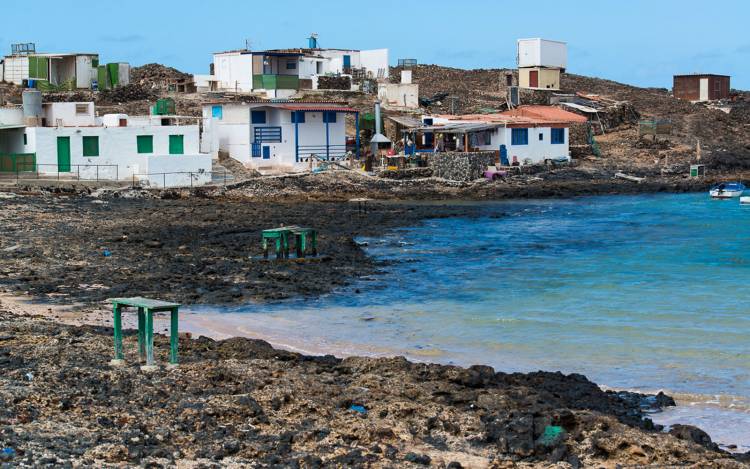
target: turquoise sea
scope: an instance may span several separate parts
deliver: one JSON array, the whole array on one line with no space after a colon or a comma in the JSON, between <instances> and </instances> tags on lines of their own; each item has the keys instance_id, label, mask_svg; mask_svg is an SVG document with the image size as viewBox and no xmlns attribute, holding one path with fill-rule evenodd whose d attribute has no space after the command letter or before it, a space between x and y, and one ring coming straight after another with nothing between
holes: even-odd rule
<instances>
[{"instance_id":1,"label":"turquoise sea","mask_svg":"<svg viewBox=\"0 0 750 469\"><path fill-rule=\"evenodd\" d=\"M219 332L266 336L271 342L314 353L386 355L403 354L413 359L465 365L479 363L492 365L499 371L557 370L581 373L601 385L618 389L661 390L675 395L682 406L653 417L659 423L695 423L708 431L717 441L750 450L750 292L750 207L740 207L738 200L711 201L706 194L585 197L572 199L481 203L479 217L428 220L419 226L396 230L381 238L359 240L373 257L393 262L380 275L360 280L348 288L317 299L227 309L193 308Z\"/></svg>"}]
</instances>

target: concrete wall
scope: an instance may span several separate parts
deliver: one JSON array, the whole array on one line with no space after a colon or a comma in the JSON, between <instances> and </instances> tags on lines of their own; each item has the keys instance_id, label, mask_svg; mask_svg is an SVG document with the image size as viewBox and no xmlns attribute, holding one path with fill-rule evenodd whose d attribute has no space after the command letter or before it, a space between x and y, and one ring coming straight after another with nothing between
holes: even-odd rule
<instances>
[{"instance_id":1,"label":"concrete wall","mask_svg":"<svg viewBox=\"0 0 750 469\"><path fill-rule=\"evenodd\" d=\"M522 88L560 90L560 69L551 69L536 67L530 68L519 68L519 86ZM530 75L532 71L536 71L538 74L538 86L532 88L530 82Z\"/></svg>"},{"instance_id":2,"label":"concrete wall","mask_svg":"<svg viewBox=\"0 0 750 469\"><path fill-rule=\"evenodd\" d=\"M199 156L199 132L197 124L189 126L140 126L118 127L64 127L60 128L40 127L27 128L28 143L24 152L36 152L40 173L57 174L57 137L70 137L72 172L81 171L82 177L96 177L96 165L115 165L119 168L99 167L99 177L103 179L129 179L135 174L147 174L153 170L149 166L150 159L156 156L172 157L175 161L171 168L183 167L179 161L186 156ZM83 157L82 136L99 136L99 156ZM137 135L153 135L154 152L150 154L138 154L137 149ZM184 135L184 155L169 155L169 135ZM203 162L208 161L205 171L210 171L211 166L210 155L204 155ZM185 160L189 168L195 169L192 159ZM75 165L81 165L80 170Z\"/></svg>"},{"instance_id":3,"label":"concrete wall","mask_svg":"<svg viewBox=\"0 0 750 469\"><path fill-rule=\"evenodd\" d=\"M139 178L141 184L159 188L168 187L185 187L205 185L211 182L211 173L212 163L210 155L201 154L199 155L167 155L151 156L147 158L148 176Z\"/></svg>"},{"instance_id":4,"label":"concrete wall","mask_svg":"<svg viewBox=\"0 0 750 469\"><path fill-rule=\"evenodd\" d=\"M382 102L385 109L419 109L419 84L388 83L388 84L378 86L378 97Z\"/></svg>"},{"instance_id":5,"label":"concrete wall","mask_svg":"<svg viewBox=\"0 0 750 469\"><path fill-rule=\"evenodd\" d=\"M230 90L236 90L246 92L252 91L252 54L242 54L238 52L232 52L228 53L214 54L214 73L218 83L219 89Z\"/></svg>"},{"instance_id":6,"label":"concrete wall","mask_svg":"<svg viewBox=\"0 0 750 469\"><path fill-rule=\"evenodd\" d=\"M69 126L94 126L97 124L96 120L94 102L83 103L63 102L47 103L43 105L43 116L46 121L46 126L57 126L59 120L62 126L68 127ZM76 111L76 105L87 105L87 110L86 114L78 114Z\"/></svg>"},{"instance_id":7,"label":"concrete wall","mask_svg":"<svg viewBox=\"0 0 750 469\"><path fill-rule=\"evenodd\" d=\"M97 78L96 69L93 68L93 59L99 56L80 55L76 57L75 64L76 87L80 89L87 89L91 87L92 80Z\"/></svg>"},{"instance_id":8,"label":"concrete wall","mask_svg":"<svg viewBox=\"0 0 750 469\"><path fill-rule=\"evenodd\" d=\"M17 125L23 125L24 120L23 116L23 112L22 108L18 107L10 107L6 108L0 108L0 126Z\"/></svg>"}]
</instances>

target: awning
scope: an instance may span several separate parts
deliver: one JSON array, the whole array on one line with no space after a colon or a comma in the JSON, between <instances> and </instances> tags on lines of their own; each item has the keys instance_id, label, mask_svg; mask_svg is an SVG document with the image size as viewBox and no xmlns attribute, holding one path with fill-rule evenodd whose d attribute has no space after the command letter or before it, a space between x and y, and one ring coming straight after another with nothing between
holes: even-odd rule
<instances>
[{"instance_id":1,"label":"awning","mask_svg":"<svg viewBox=\"0 0 750 469\"><path fill-rule=\"evenodd\" d=\"M347 107L314 104L306 105L301 103L299 104L295 104L273 105L273 103L268 103L270 106L285 110L296 111L321 112L337 112L354 113L359 111L353 108Z\"/></svg>"},{"instance_id":2,"label":"awning","mask_svg":"<svg viewBox=\"0 0 750 469\"><path fill-rule=\"evenodd\" d=\"M439 133L460 134L490 130L493 130L505 126L505 124L495 123L449 123L442 125L422 126L409 128L408 131L428 132Z\"/></svg>"},{"instance_id":3,"label":"awning","mask_svg":"<svg viewBox=\"0 0 750 469\"><path fill-rule=\"evenodd\" d=\"M575 103L564 102L560 102L562 103L558 103L562 106L567 107L578 110L585 113L595 114L599 111L597 109L587 106Z\"/></svg>"},{"instance_id":4,"label":"awning","mask_svg":"<svg viewBox=\"0 0 750 469\"><path fill-rule=\"evenodd\" d=\"M407 127L418 127L422 125L422 122L418 119L409 116L405 116L397 115L399 116L394 116L388 115L390 116L384 116L388 119L402 126Z\"/></svg>"}]
</instances>

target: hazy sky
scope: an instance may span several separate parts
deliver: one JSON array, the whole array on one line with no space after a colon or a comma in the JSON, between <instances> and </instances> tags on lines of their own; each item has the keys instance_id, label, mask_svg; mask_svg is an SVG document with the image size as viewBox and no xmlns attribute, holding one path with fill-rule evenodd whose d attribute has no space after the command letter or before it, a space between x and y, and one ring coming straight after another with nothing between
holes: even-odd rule
<instances>
[{"instance_id":1,"label":"hazy sky","mask_svg":"<svg viewBox=\"0 0 750 469\"><path fill-rule=\"evenodd\" d=\"M319 34L321 47L362 49L389 48L392 64L399 58L415 58L420 62L467 68L514 67L516 38L537 37L566 41L569 47L568 71L644 86L671 87L671 76L676 73L708 72L732 75L732 87L750 90L750 1L716 0L709 2L665 0L590 1L586 0L515 2L480 0L381 0L377 1L309 0L241 1L219 0L128 0L120 2L77 2L38 0L33 2L3 1L0 50L9 54L11 42L35 42L41 52L99 52L103 61L129 61L133 66L156 61L193 73L207 73L212 52L243 47L247 38L254 49L303 47L311 31Z\"/></svg>"}]
</instances>

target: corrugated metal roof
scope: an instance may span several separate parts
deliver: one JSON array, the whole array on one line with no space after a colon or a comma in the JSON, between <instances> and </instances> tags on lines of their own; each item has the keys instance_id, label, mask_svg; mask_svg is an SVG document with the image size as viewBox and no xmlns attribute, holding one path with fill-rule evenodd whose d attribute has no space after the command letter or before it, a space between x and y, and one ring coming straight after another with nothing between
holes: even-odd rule
<instances>
[{"instance_id":1,"label":"corrugated metal roof","mask_svg":"<svg viewBox=\"0 0 750 469\"><path fill-rule=\"evenodd\" d=\"M406 127L414 127L422 125L422 122L418 119L409 116L393 115L387 115L386 118Z\"/></svg>"},{"instance_id":2,"label":"corrugated metal roof","mask_svg":"<svg viewBox=\"0 0 750 469\"><path fill-rule=\"evenodd\" d=\"M561 102L560 105L564 107L568 107L574 109L576 109L583 112L590 113L594 114L598 112L598 110L594 108L587 106L575 103Z\"/></svg>"},{"instance_id":3,"label":"corrugated metal roof","mask_svg":"<svg viewBox=\"0 0 750 469\"><path fill-rule=\"evenodd\" d=\"M287 110L296 111L315 111L320 112L324 111L347 112L358 112L356 109L348 107L332 105L324 105L305 103L296 103L294 104L287 104L272 106ZM272 105L276 103L268 103Z\"/></svg>"}]
</instances>

